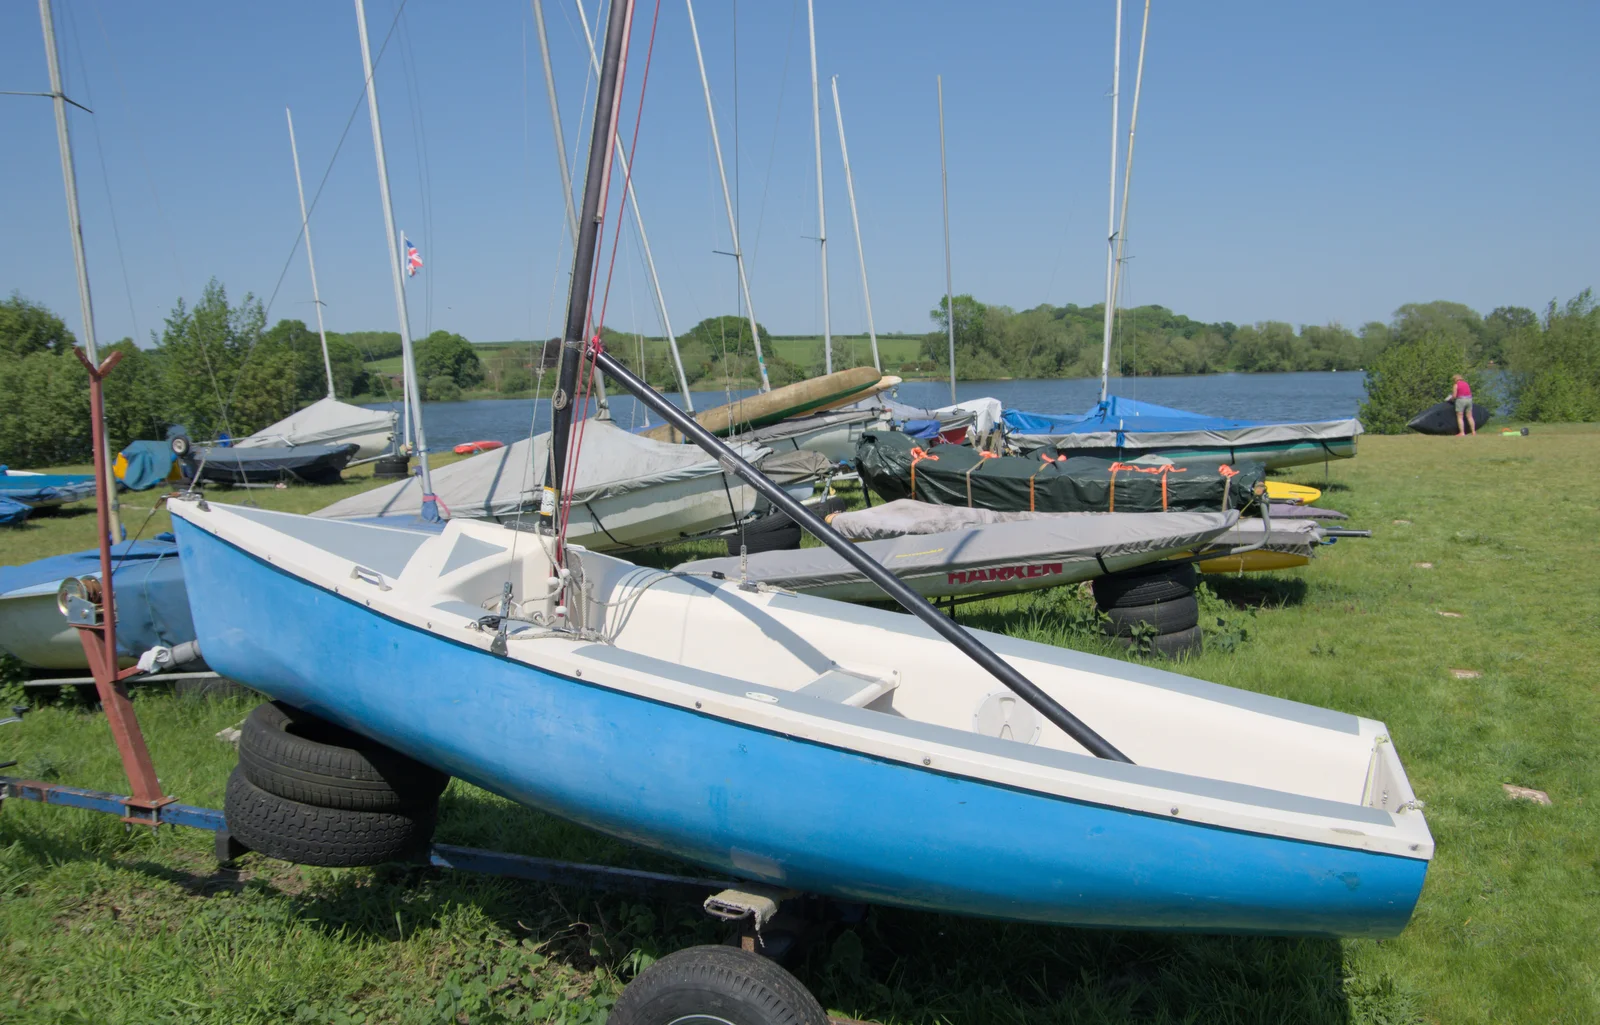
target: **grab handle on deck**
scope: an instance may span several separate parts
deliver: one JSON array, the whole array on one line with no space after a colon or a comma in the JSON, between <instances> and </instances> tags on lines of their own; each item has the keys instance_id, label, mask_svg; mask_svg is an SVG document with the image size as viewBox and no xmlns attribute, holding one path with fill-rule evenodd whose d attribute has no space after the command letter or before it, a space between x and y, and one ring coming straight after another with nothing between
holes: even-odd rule
<instances>
[{"instance_id":1,"label":"grab handle on deck","mask_svg":"<svg viewBox=\"0 0 1600 1025\"><path fill-rule=\"evenodd\" d=\"M866 576L912 615L916 616L1096 757L1127 763L1130 759L950 618L946 617L882 566L861 551L711 433L622 365L598 344L592 346L595 365L611 377L690 440L719 460L723 467L746 481L775 506Z\"/></svg>"}]
</instances>

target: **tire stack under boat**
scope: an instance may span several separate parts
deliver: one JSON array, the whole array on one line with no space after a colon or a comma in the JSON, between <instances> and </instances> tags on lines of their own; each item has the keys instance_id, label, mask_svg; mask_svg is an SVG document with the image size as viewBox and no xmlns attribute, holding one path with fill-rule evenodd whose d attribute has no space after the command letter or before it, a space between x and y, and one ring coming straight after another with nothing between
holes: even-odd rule
<instances>
[{"instance_id":1,"label":"tire stack under boat","mask_svg":"<svg viewBox=\"0 0 1600 1025\"><path fill-rule=\"evenodd\" d=\"M1204 649L1195 591L1198 577L1196 568L1191 564L1156 563L1151 565L1095 578L1091 585L1097 607L1106 618L1105 633L1125 647L1170 658L1181 658L1199 653Z\"/></svg>"},{"instance_id":2,"label":"tire stack under boat","mask_svg":"<svg viewBox=\"0 0 1600 1025\"><path fill-rule=\"evenodd\" d=\"M246 848L292 863L331 867L348 867L411 859L423 853L430 844L437 818L438 803L449 776L370 740L281 702L260 704L246 719L239 736L239 762L226 787L225 812L230 838Z\"/></svg>"}]
</instances>

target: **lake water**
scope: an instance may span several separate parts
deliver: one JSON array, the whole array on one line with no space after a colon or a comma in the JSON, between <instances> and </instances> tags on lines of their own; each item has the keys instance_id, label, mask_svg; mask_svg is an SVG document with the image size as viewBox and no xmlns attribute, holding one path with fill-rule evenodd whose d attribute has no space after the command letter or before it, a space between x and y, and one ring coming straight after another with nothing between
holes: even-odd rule
<instances>
[{"instance_id":1,"label":"lake water","mask_svg":"<svg viewBox=\"0 0 1600 1025\"><path fill-rule=\"evenodd\" d=\"M1309 372L1274 374L1239 374L1113 379L1112 392L1120 396L1210 415L1247 419L1320 421L1354 416L1365 395L1365 375L1358 372ZM468 441L491 439L507 442L527 436L537 408L539 430L549 429L549 400L515 399L490 399L424 404L424 421L430 448L437 451ZM1081 413L1091 408L1099 397L1098 379L958 381L956 391L958 402L988 396L998 398L1005 407L1044 413ZM900 402L929 407L949 404L948 382L916 381L902 384L894 391ZM620 394L611 396L612 416L619 425L630 428L645 425L645 410L629 396ZM695 409L704 409L727 402L730 393L720 391L693 392ZM369 408L398 408L397 404L374 404ZM740 390L733 397L751 394Z\"/></svg>"}]
</instances>

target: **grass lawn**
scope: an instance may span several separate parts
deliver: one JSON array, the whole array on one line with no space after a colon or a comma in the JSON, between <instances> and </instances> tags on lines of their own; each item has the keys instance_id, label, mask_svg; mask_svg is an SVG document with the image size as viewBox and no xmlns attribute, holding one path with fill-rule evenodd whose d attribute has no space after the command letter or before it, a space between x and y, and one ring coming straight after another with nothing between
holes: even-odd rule
<instances>
[{"instance_id":1,"label":"grass lawn","mask_svg":"<svg viewBox=\"0 0 1600 1025\"><path fill-rule=\"evenodd\" d=\"M1528 438L1363 438L1359 459L1333 465L1324 500L1377 536L1338 542L1304 570L1211 580L1207 614L1225 619L1234 650L1217 645L1182 670L1195 676L1382 719L1390 726L1439 847L1415 919L1399 939L1381 942L1158 935L1030 927L880 909L810 957L798 972L831 1010L860 1019L891 1023L1469 1023L1600 1022L1600 692L1600 542L1598 536L1600 428L1536 427ZM596 1022L636 967L681 945L720 938L691 903L625 899L427 870L306 870L248 855L235 870L217 869L204 832L128 833L110 817L10 801L0 816L0 1020L11 1022ZM186 802L217 807L235 753L211 735L243 717L251 702L173 697L151 687L136 702L166 787ZM445 794L440 841L672 870L665 860L526 810L457 782ZM125 787L102 716L65 698L0 729L0 759L19 758L16 774L120 791ZM987 602L962 610L966 623L1040 639L1095 644L1081 629L1081 604L1070 590ZM0 534L0 561L13 562L89 546L93 515L70 511ZM234 493L263 506L307 510L364 485ZM1547 790L1551 806L1507 799L1502 783ZM1289 478L1321 486L1321 466ZM148 498L128 496L134 527Z\"/></svg>"}]
</instances>

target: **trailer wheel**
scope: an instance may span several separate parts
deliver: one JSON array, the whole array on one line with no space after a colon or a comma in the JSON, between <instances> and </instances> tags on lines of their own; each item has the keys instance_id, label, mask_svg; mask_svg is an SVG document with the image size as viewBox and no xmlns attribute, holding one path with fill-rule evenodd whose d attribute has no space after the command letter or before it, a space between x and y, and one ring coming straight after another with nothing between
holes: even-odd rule
<instances>
[{"instance_id":1,"label":"trailer wheel","mask_svg":"<svg viewBox=\"0 0 1600 1025\"><path fill-rule=\"evenodd\" d=\"M277 797L330 809L373 812L402 811L435 803L449 781L448 775L298 709L279 703L265 703L253 710L244 723L239 740L239 767L253 785Z\"/></svg>"},{"instance_id":2,"label":"trailer wheel","mask_svg":"<svg viewBox=\"0 0 1600 1025\"><path fill-rule=\"evenodd\" d=\"M676 952L646 968L626 987L607 1018L608 1025L827 1025L827 1016L813 995L792 975L772 961L737 948L725 946L696 946Z\"/></svg>"},{"instance_id":3,"label":"trailer wheel","mask_svg":"<svg viewBox=\"0 0 1600 1025\"><path fill-rule=\"evenodd\" d=\"M1169 634L1188 630L1197 624L1199 615L1197 599L1191 594L1174 600L1135 606L1116 606L1103 610L1109 621L1105 629L1109 635L1123 637L1132 636L1141 624L1153 626L1156 634Z\"/></svg>"},{"instance_id":4,"label":"trailer wheel","mask_svg":"<svg viewBox=\"0 0 1600 1025\"><path fill-rule=\"evenodd\" d=\"M1098 607L1103 611L1119 607L1132 607L1172 601L1193 594L1197 581L1197 571L1192 564L1176 565L1157 563L1152 566L1145 566L1093 579L1091 586Z\"/></svg>"},{"instance_id":5,"label":"trailer wheel","mask_svg":"<svg viewBox=\"0 0 1600 1025\"><path fill-rule=\"evenodd\" d=\"M267 856L297 864L327 867L355 867L408 859L420 854L431 840L436 818L436 806L415 809L407 814L328 809L283 798L255 786L236 768L229 778L225 794L225 817L230 836L245 846Z\"/></svg>"}]
</instances>

